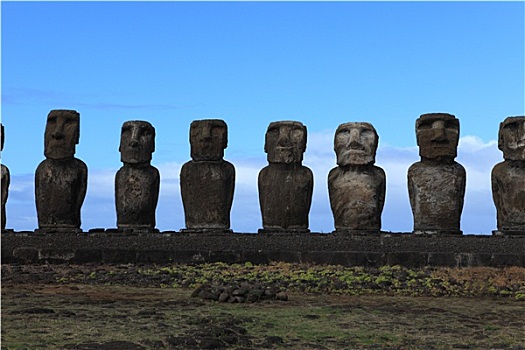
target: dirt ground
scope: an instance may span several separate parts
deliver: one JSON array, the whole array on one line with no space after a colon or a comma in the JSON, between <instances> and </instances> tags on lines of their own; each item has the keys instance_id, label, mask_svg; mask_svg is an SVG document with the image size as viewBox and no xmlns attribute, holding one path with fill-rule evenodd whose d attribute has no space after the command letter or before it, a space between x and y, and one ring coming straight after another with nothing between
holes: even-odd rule
<instances>
[{"instance_id":1,"label":"dirt ground","mask_svg":"<svg viewBox=\"0 0 525 350\"><path fill-rule=\"evenodd\" d=\"M194 283L188 283L188 277L179 272L154 274L152 270L167 271L155 266L52 266L2 265L2 349L36 350L61 349L96 350L191 349L500 349L525 350L525 302L520 298L496 296L416 296L382 291L375 288L356 295L325 289L302 291L288 283L285 290L279 285L287 300L261 299L255 302L220 302L199 297ZM303 267L279 265L280 270L303 269L301 279L310 286L314 285L304 272L317 276ZM213 267L222 275L233 268L218 265ZM525 280L514 279L511 284L525 285ZM198 268L204 275L208 274L207 270ZM264 273L256 278L269 278ZM263 285L274 281L258 281ZM175 275L180 281L172 284ZM255 271L256 267L248 267L248 271Z\"/></svg>"}]
</instances>

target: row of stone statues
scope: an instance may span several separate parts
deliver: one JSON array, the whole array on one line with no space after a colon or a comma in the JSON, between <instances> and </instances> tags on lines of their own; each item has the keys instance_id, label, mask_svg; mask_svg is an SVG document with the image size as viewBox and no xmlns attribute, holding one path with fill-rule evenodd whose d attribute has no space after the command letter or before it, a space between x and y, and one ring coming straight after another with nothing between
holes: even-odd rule
<instances>
[{"instance_id":1,"label":"row of stone statues","mask_svg":"<svg viewBox=\"0 0 525 350\"><path fill-rule=\"evenodd\" d=\"M459 120L453 115L442 113L421 115L416 121L416 135L421 159L408 169L408 190L414 221L414 234L461 234L460 223L465 191L466 175L464 167L455 161L459 137ZM365 121L340 124L335 133L334 146L338 166L332 169L328 176L329 199L334 219L335 232L361 233L380 232L386 188L386 178L384 170L374 165L379 137L374 127ZM259 198L263 227L259 232L309 232L309 216L313 187L313 175L310 169L302 165L307 139L307 127L298 121L271 122L266 132L264 149L267 154L268 165L261 170L258 177ZM223 120L207 119L192 122L190 128L191 160L182 166L180 176L181 193L184 209L186 227L182 232L230 232L230 215L233 199L235 180L235 167L223 159L227 141L227 125ZM80 210L85 197L87 184L87 166L74 156L75 146L79 141L79 113L71 110L53 110L48 114L45 135L45 160L38 166L35 176L35 193L39 232L80 232ZM128 121L123 124L119 149L123 165L115 176L115 199L118 229L124 231L155 232L155 213L158 200L160 179L159 171L150 164L155 147L155 128L147 121ZM497 210L497 234L525 234L525 117L508 117L500 125L498 146L506 159L495 166L492 172L493 199ZM9 170L2 164L2 230L5 230L5 211L9 182ZM2 148L4 134L2 125Z\"/></svg>"}]
</instances>

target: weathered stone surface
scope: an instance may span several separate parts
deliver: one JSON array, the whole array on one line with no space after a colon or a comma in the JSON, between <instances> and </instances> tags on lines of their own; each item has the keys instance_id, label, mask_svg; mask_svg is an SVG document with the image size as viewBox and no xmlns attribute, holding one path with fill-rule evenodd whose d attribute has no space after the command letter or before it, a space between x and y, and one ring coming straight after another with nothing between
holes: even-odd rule
<instances>
[{"instance_id":1,"label":"weathered stone surface","mask_svg":"<svg viewBox=\"0 0 525 350\"><path fill-rule=\"evenodd\" d=\"M384 170L374 165L376 152L378 144L378 136L376 130L370 123L360 122L342 123L336 131L334 141L334 149L336 153L338 167L332 169L328 176L328 185L330 201L336 232L379 232L381 228L381 216L384 205L386 188L386 176Z\"/></svg>"},{"instance_id":2,"label":"weathered stone surface","mask_svg":"<svg viewBox=\"0 0 525 350\"><path fill-rule=\"evenodd\" d=\"M518 117L507 117L500 125L498 143L499 148L502 152L505 160L494 167L492 171L492 188L493 198L497 211L497 227L499 232L503 234L518 234L525 235L525 116Z\"/></svg>"},{"instance_id":3,"label":"weathered stone surface","mask_svg":"<svg viewBox=\"0 0 525 350\"><path fill-rule=\"evenodd\" d=\"M45 232L72 232L80 230L81 220L80 213L87 189L87 167L84 162L74 157L76 144L78 144L80 130L79 126L80 117L78 112L71 110L53 110L48 114L45 135L45 149L44 153L47 159L40 163L35 174L35 195L39 229Z\"/></svg>"},{"instance_id":4,"label":"weathered stone surface","mask_svg":"<svg viewBox=\"0 0 525 350\"><path fill-rule=\"evenodd\" d=\"M8 197L8 191L10 183L10 173L8 167L1 163L1 231L5 230L6 226L6 204ZM1 130L1 151L3 151L4 143L4 126L0 122Z\"/></svg>"},{"instance_id":5,"label":"weathered stone surface","mask_svg":"<svg viewBox=\"0 0 525 350\"><path fill-rule=\"evenodd\" d=\"M267 264L276 261L341 265L346 266L382 266L397 255L397 263L405 266L412 262L403 260L403 254L423 254L428 257L427 265L436 266L493 266L492 257L496 257L494 261L503 259L516 266L525 266L525 236L453 235L376 234L362 235L312 234L263 235L251 234L230 234L226 240L224 235L206 234L167 234L123 235L89 234L47 235L30 232L15 232L2 234L1 257L3 263L59 263L56 257L66 258L70 256L69 264L102 262L103 263L202 263L213 262Z\"/></svg>"},{"instance_id":6,"label":"weathered stone surface","mask_svg":"<svg viewBox=\"0 0 525 350\"><path fill-rule=\"evenodd\" d=\"M454 161L457 154L457 147L459 139L459 120L452 115L444 113L434 113L421 115L416 121L416 133L421 161L411 165L408 171L408 187L410 202L414 219L414 233L433 234L461 234L460 225L460 220L463 207L466 181L466 172L462 165Z\"/></svg>"},{"instance_id":7,"label":"weathered stone surface","mask_svg":"<svg viewBox=\"0 0 525 350\"><path fill-rule=\"evenodd\" d=\"M261 170L258 176L258 189L263 228L258 232L309 232L309 213L311 205L313 186L313 174L310 169L302 165L303 155L306 149L307 129L302 123L295 121L270 122L265 139L265 150L269 164Z\"/></svg>"},{"instance_id":8,"label":"weathered stone surface","mask_svg":"<svg viewBox=\"0 0 525 350\"><path fill-rule=\"evenodd\" d=\"M150 164L155 147L155 128L147 121L127 121L122 125L120 146L121 160L124 164L118 171L115 178L115 198L117 217L117 225L119 229L135 231L154 231L156 222L155 213L158 201L160 181L160 175L158 170Z\"/></svg>"},{"instance_id":9,"label":"weathered stone surface","mask_svg":"<svg viewBox=\"0 0 525 350\"><path fill-rule=\"evenodd\" d=\"M223 159L224 150L227 146L227 124L222 120L214 119L192 121L190 128L191 160L182 166L180 177L181 194L184 208L186 228L181 231L188 232L224 231L230 233L230 213L233 200L235 181L235 169L233 165Z\"/></svg>"}]
</instances>

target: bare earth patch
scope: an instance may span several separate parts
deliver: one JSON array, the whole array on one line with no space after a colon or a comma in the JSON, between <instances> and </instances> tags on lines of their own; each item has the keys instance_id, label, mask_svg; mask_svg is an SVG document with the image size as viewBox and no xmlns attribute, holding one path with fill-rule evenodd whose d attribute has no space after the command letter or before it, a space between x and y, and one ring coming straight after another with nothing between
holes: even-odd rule
<instances>
[{"instance_id":1,"label":"bare earth patch","mask_svg":"<svg viewBox=\"0 0 525 350\"><path fill-rule=\"evenodd\" d=\"M2 266L2 349L71 349L96 350L189 349L497 349L525 349L525 304L519 293L525 284L524 269L455 270L417 271L394 269L380 272L326 267L283 264L268 266L231 266L217 264L198 266L70 266L59 265L37 266ZM288 301L271 299L247 303L214 301L191 295L199 285L219 286L225 283L241 283L246 280L287 292ZM426 278L437 279L444 281L456 280L456 296L432 296L438 282L428 285L428 294L422 287ZM397 282L384 283L385 275L406 274L417 276L407 279L415 289L392 288ZM357 284L350 276L369 276L363 284ZM483 294L489 290L506 290L512 293ZM280 270L282 280L272 279L272 273ZM481 285L476 275L485 280L485 286ZM344 287L338 283L345 279L349 282ZM383 283L386 288L378 289L376 283ZM345 277L337 280L337 270ZM200 279L204 274L211 279ZM195 281L188 280L193 273ZM463 293L457 287L464 286ZM230 277L220 279L219 275Z\"/></svg>"}]
</instances>

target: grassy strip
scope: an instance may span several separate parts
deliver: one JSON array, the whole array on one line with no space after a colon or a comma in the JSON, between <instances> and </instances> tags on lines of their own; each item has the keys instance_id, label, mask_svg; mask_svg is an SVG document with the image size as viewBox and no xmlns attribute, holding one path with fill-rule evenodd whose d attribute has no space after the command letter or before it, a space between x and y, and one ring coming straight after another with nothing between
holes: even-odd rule
<instances>
[{"instance_id":1,"label":"grassy strip","mask_svg":"<svg viewBox=\"0 0 525 350\"><path fill-rule=\"evenodd\" d=\"M165 287L194 287L198 284L209 283L225 284L244 281L278 286L283 290L302 292L357 295L368 294L391 294L411 296L485 296L510 297L520 300L525 300L525 269L516 267L498 269L485 267L464 269L452 268L439 268L409 269L398 265L374 268L310 265L279 263L268 265L254 265L250 263L230 265L222 263L213 264L160 266L140 269L139 273L147 275L168 275L172 281L170 285L164 284L159 285Z\"/></svg>"},{"instance_id":2,"label":"grassy strip","mask_svg":"<svg viewBox=\"0 0 525 350\"><path fill-rule=\"evenodd\" d=\"M474 298L439 298L371 295L360 296L342 295L315 295L300 293L291 293L289 302L275 301L250 304L235 304L212 302L190 297L191 291L183 288L141 288L125 286L53 285L3 287L2 349L10 350L93 349L114 350L118 348L102 346L111 342L128 342L128 347L117 349L149 349L233 349L240 350L269 348L274 349L383 349L398 350L421 349L493 349L522 350L525 326L523 318L525 304L512 299Z\"/></svg>"},{"instance_id":3,"label":"grassy strip","mask_svg":"<svg viewBox=\"0 0 525 350\"><path fill-rule=\"evenodd\" d=\"M194 288L201 284L210 283L218 285L243 282L256 283L276 289L294 292L355 295L371 294L413 296L488 297L507 297L519 300L525 300L525 268L516 267L500 268L479 267L475 268L431 268L411 269L400 266L384 266L379 268L347 267L328 265L312 265L284 263L280 262L267 265L213 263L191 265L183 264L161 265L149 265L141 267L101 267L92 270L86 269L56 277L58 282L67 283L107 284L112 285L125 284L139 286L148 286L166 288Z\"/></svg>"}]
</instances>

